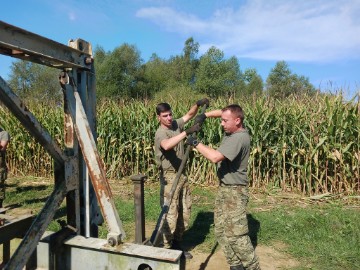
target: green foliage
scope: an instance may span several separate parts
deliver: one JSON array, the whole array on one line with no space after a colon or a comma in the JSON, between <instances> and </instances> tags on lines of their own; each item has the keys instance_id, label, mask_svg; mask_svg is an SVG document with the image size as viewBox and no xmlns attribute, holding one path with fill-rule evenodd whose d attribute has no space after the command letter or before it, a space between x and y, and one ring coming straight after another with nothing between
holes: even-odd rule
<instances>
[{"instance_id":1,"label":"green foliage","mask_svg":"<svg viewBox=\"0 0 360 270\"><path fill-rule=\"evenodd\" d=\"M353 192L359 192L360 166L359 148L360 142L360 126L358 104L353 101L347 102L340 96L324 96L320 95L300 98L290 97L281 101L267 97L259 96L252 99L228 99L222 98L210 99L210 110L221 108L230 103L239 103L245 110L245 124L252 137L252 150L250 156L248 172L251 186L260 188L279 187L285 190L301 191L305 194ZM119 178L138 173L144 173L155 180L158 172L155 165L153 145L153 138L158 125L155 113L155 107L157 103L165 101L171 103L175 118L185 114L192 104L205 95L195 94L192 89L184 87L169 87L149 101L128 100L123 102L113 100L103 101L98 104L97 117L98 149L103 160L109 178ZM12 139L8 153L9 167L13 174L34 174L38 176L52 176L53 166L50 156L29 135L15 118L6 110L0 107L1 126L10 132ZM59 144L63 145L63 118L62 107L49 107L30 104L29 108ZM196 151L192 151L187 167L192 183L217 184L216 167ZM219 119L210 118L205 121L202 131L198 134L200 141L217 149L223 134Z\"/></svg>"},{"instance_id":2,"label":"green foliage","mask_svg":"<svg viewBox=\"0 0 360 270\"><path fill-rule=\"evenodd\" d=\"M238 61L235 57L231 57L229 60L224 59L224 53L220 50L215 47L211 47L200 59L198 68L196 73L195 88L198 92L204 93L212 97L227 96L236 96L236 94L240 92L242 84L240 70Z\"/></svg>"},{"instance_id":3,"label":"green foliage","mask_svg":"<svg viewBox=\"0 0 360 270\"><path fill-rule=\"evenodd\" d=\"M268 94L275 98L283 98L287 97L291 95L303 95L305 94L310 95L315 93L315 89L310 83L308 79L303 76L299 76L292 73L288 65L285 61L279 61L271 71L266 81Z\"/></svg>"},{"instance_id":4,"label":"green foliage","mask_svg":"<svg viewBox=\"0 0 360 270\"><path fill-rule=\"evenodd\" d=\"M56 69L41 65L26 61L19 60L12 62L10 77L8 83L12 90L20 97L27 100L32 100L36 102L49 102L58 103L58 104L62 102L62 93L58 78L60 71Z\"/></svg>"},{"instance_id":5,"label":"green foliage","mask_svg":"<svg viewBox=\"0 0 360 270\"><path fill-rule=\"evenodd\" d=\"M143 66L144 72L144 80L146 84L144 88L148 89L149 95L150 96L152 96L163 89L168 85L169 79L169 74L168 65L165 61L161 59L155 54L153 54L148 62Z\"/></svg>"},{"instance_id":6,"label":"green foliage","mask_svg":"<svg viewBox=\"0 0 360 270\"><path fill-rule=\"evenodd\" d=\"M159 58L156 54L153 54L149 61L144 65L144 70L145 83L144 87L146 87L152 96L158 92L162 91L166 88L173 87L187 87L193 83L198 62L196 58L198 51L199 44L192 39L194 38L190 38L185 42L185 46L183 50L183 55L170 57L169 60L163 60Z\"/></svg>"},{"instance_id":7,"label":"green foliage","mask_svg":"<svg viewBox=\"0 0 360 270\"><path fill-rule=\"evenodd\" d=\"M183 73L183 81L185 85L194 85L195 75L199 62L197 58L197 54L199 50L199 43L194 41L195 40L191 37L185 41L185 46L183 50L183 62L184 62L182 71Z\"/></svg>"},{"instance_id":8,"label":"green foliage","mask_svg":"<svg viewBox=\"0 0 360 270\"><path fill-rule=\"evenodd\" d=\"M250 68L252 69L246 69L243 74L243 79L246 85L245 84L243 95L244 97L253 95L258 96L260 96L263 92L264 84L262 79L260 75L258 75L256 69Z\"/></svg>"},{"instance_id":9,"label":"green foliage","mask_svg":"<svg viewBox=\"0 0 360 270\"><path fill-rule=\"evenodd\" d=\"M192 37L185 41L184 55L174 56L167 60L160 59L156 54L153 54L147 63L143 64L139 53L135 47L125 44L111 52L106 53L100 46L95 49L95 69L97 73L97 95L100 99L107 98L131 98L144 99L152 98L156 93L161 91L168 87L173 87L182 86L186 87L193 83L198 62L196 58L199 45Z\"/></svg>"},{"instance_id":10,"label":"green foliage","mask_svg":"<svg viewBox=\"0 0 360 270\"><path fill-rule=\"evenodd\" d=\"M97 96L100 98L106 98L115 97L120 98L133 97L137 97L137 84L143 79L139 77L139 72L142 62L139 52L135 46L127 44L123 44L122 46L115 48L113 52L104 54L104 51L99 48L95 53L95 55L100 55L100 61L95 66L97 77Z\"/></svg>"}]
</instances>

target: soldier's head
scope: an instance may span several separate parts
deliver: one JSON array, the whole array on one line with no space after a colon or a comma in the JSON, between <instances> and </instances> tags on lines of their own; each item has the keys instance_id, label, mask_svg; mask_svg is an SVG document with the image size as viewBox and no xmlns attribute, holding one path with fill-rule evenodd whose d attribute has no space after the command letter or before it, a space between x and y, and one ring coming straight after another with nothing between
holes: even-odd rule
<instances>
[{"instance_id":1,"label":"soldier's head","mask_svg":"<svg viewBox=\"0 0 360 270\"><path fill-rule=\"evenodd\" d=\"M221 124L223 128L226 133L233 133L243 128L244 114L243 110L240 106L236 104L232 104L227 106L222 109L221 122Z\"/></svg>"},{"instance_id":2,"label":"soldier's head","mask_svg":"<svg viewBox=\"0 0 360 270\"><path fill-rule=\"evenodd\" d=\"M173 119L172 114L171 106L167 103L159 103L156 107L156 109L157 117L160 123L160 125L165 127L170 128L172 124Z\"/></svg>"}]
</instances>

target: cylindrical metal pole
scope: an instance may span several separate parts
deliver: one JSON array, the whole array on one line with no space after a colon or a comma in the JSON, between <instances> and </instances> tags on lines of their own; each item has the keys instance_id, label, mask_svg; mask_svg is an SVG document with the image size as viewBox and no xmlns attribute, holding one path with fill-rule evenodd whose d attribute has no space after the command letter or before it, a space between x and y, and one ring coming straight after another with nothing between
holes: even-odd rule
<instances>
[{"instance_id":1,"label":"cylindrical metal pole","mask_svg":"<svg viewBox=\"0 0 360 270\"><path fill-rule=\"evenodd\" d=\"M131 180L133 181L134 187L134 193L135 215L135 243L140 244L144 242L145 240L145 219L144 198L144 181L146 180L146 176L141 174L137 175L131 176Z\"/></svg>"}]
</instances>

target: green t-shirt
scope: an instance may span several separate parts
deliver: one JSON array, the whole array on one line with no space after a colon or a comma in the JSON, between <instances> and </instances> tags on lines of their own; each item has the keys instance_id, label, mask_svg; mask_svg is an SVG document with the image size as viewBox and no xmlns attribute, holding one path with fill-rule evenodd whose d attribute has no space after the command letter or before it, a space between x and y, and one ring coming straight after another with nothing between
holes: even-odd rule
<instances>
[{"instance_id":1,"label":"green t-shirt","mask_svg":"<svg viewBox=\"0 0 360 270\"><path fill-rule=\"evenodd\" d=\"M158 167L164 170L178 170L180 166L182 159L184 155L184 142L182 141L178 144L172 149L165 151L160 145L161 141L175 136L182 132L185 124L184 120L182 118L173 120L171 129L168 129L161 126L158 128L155 134L155 152L156 162Z\"/></svg>"},{"instance_id":2,"label":"green t-shirt","mask_svg":"<svg viewBox=\"0 0 360 270\"><path fill-rule=\"evenodd\" d=\"M230 134L225 134L220 146L217 150L225 156L225 159L218 164L217 174L219 178L220 182L226 185L248 185L247 169L250 150L250 137L247 130L243 130Z\"/></svg>"}]
</instances>

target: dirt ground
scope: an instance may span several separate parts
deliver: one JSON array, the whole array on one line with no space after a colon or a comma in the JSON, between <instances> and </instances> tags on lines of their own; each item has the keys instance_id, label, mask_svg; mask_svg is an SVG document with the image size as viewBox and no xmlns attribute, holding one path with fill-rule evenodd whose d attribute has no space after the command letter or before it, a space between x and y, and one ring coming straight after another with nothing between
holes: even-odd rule
<instances>
[{"instance_id":1,"label":"dirt ground","mask_svg":"<svg viewBox=\"0 0 360 270\"><path fill-rule=\"evenodd\" d=\"M261 269L264 270L291 269L290 268L298 266L299 262L290 257L284 253L272 247L258 245L256 249L256 253L259 257ZM186 265L186 270L221 270L230 269L226 261L223 252L219 248L215 253L211 254L200 253L196 252L192 252L193 259L187 260Z\"/></svg>"}]
</instances>

